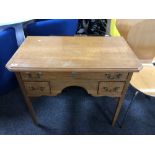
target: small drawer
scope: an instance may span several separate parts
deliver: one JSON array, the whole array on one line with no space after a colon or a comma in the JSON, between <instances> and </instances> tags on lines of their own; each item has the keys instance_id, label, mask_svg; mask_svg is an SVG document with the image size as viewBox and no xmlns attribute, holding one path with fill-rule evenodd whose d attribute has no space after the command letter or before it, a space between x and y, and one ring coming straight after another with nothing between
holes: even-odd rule
<instances>
[{"instance_id":1,"label":"small drawer","mask_svg":"<svg viewBox=\"0 0 155 155\"><path fill-rule=\"evenodd\" d=\"M36 96L49 95L50 93L50 89L49 82L24 82L25 88L27 92L28 96Z\"/></svg>"},{"instance_id":2,"label":"small drawer","mask_svg":"<svg viewBox=\"0 0 155 155\"><path fill-rule=\"evenodd\" d=\"M121 96L121 94L123 90L124 84L126 83L122 82L99 82L98 95L109 96L117 97Z\"/></svg>"},{"instance_id":3,"label":"small drawer","mask_svg":"<svg viewBox=\"0 0 155 155\"><path fill-rule=\"evenodd\" d=\"M107 81L123 81L127 79L128 73L124 72L106 72L108 73L104 73L104 80Z\"/></svg>"},{"instance_id":4,"label":"small drawer","mask_svg":"<svg viewBox=\"0 0 155 155\"><path fill-rule=\"evenodd\" d=\"M34 80L38 81L43 79L43 73L41 72L22 72L21 75L22 79L26 81L30 81Z\"/></svg>"}]
</instances>

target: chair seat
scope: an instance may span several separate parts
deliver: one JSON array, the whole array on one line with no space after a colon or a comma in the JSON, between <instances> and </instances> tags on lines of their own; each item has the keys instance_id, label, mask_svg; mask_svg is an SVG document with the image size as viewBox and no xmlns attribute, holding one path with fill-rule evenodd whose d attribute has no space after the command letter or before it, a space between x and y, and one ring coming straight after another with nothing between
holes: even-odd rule
<instances>
[{"instance_id":1,"label":"chair seat","mask_svg":"<svg viewBox=\"0 0 155 155\"><path fill-rule=\"evenodd\" d=\"M132 86L141 92L147 95L151 96L155 96L155 66L154 66L151 64L143 64L143 68L140 72L134 73L130 82Z\"/></svg>"}]
</instances>

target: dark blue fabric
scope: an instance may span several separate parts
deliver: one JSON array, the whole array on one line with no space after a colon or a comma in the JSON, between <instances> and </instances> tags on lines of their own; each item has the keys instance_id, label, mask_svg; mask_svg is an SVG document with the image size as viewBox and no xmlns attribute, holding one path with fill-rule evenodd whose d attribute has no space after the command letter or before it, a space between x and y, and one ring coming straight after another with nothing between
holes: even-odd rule
<instances>
[{"instance_id":1,"label":"dark blue fabric","mask_svg":"<svg viewBox=\"0 0 155 155\"><path fill-rule=\"evenodd\" d=\"M119 127L118 122L121 122L125 112L133 94L134 90L130 87L128 91L116 125L113 127L111 126L111 122L115 107L116 107L116 99L107 97L94 97L88 94L84 89L76 87L71 87L65 89L62 93L56 96L46 97L41 97L33 99L33 105L39 122L42 126L38 127L33 124L30 116L25 105L24 99L21 93L20 89L16 89L7 94L0 96L0 134L49 134L53 135L66 134L74 134L78 135L81 134L85 135L89 134L108 135L120 135L128 134L126 135L141 134L155 134L155 98L147 99L144 94L139 94L135 100L129 112L125 123L122 129Z\"/></svg>"},{"instance_id":2,"label":"dark blue fabric","mask_svg":"<svg viewBox=\"0 0 155 155\"><path fill-rule=\"evenodd\" d=\"M6 64L11 57L17 49L18 48L17 43L16 37L15 34L15 30L13 28L9 28L2 31L0 31L0 95L6 93L16 86L16 81L14 73L8 71L5 67Z\"/></svg>"},{"instance_id":3,"label":"dark blue fabric","mask_svg":"<svg viewBox=\"0 0 155 155\"><path fill-rule=\"evenodd\" d=\"M32 36L48 36L52 35L61 36L71 36L75 35L76 31L77 31L78 21L79 20L73 19L52 19L54 20L50 19L52 20L41 20L28 24L26 30L26 34Z\"/></svg>"}]
</instances>

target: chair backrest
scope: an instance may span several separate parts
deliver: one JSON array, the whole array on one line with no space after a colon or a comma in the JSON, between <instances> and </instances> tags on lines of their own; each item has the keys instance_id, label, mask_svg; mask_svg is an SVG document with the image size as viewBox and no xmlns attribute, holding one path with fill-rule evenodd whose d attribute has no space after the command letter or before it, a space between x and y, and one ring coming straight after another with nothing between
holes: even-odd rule
<instances>
[{"instance_id":1,"label":"chair backrest","mask_svg":"<svg viewBox=\"0 0 155 155\"><path fill-rule=\"evenodd\" d=\"M5 67L6 64L11 57L17 49L18 48L15 32L14 28L10 28L6 29L2 31L0 31L0 95L6 92L12 88L15 83L16 82L14 77L15 77L13 73L8 71Z\"/></svg>"},{"instance_id":2,"label":"chair backrest","mask_svg":"<svg viewBox=\"0 0 155 155\"><path fill-rule=\"evenodd\" d=\"M114 36L120 36L120 32L119 34L117 27L116 26L116 19L111 19L110 24L110 32L109 30L110 36L116 37Z\"/></svg>"},{"instance_id":3,"label":"chair backrest","mask_svg":"<svg viewBox=\"0 0 155 155\"><path fill-rule=\"evenodd\" d=\"M70 36L75 35L77 30L78 24L78 20L76 19L48 19L46 20L38 20L27 25L26 30L27 35L34 36L48 36L52 35L57 36Z\"/></svg>"},{"instance_id":4,"label":"chair backrest","mask_svg":"<svg viewBox=\"0 0 155 155\"><path fill-rule=\"evenodd\" d=\"M15 30L13 28L10 28L6 29L2 31L0 31L0 69L1 73L6 69L5 66L7 62L11 57L14 53L18 47L16 38L15 34Z\"/></svg>"},{"instance_id":5,"label":"chair backrest","mask_svg":"<svg viewBox=\"0 0 155 155\"><path fill-rule=\"evenodd\" d=\"M155 20L147 19L137 19L133 20L129 19L130 20L125 19L127 20L117 20L116 25L119 32L126 40L137 56L140 59L144 61L152 61L152 60L155 56Z\"/></svg>"}]
</instances>

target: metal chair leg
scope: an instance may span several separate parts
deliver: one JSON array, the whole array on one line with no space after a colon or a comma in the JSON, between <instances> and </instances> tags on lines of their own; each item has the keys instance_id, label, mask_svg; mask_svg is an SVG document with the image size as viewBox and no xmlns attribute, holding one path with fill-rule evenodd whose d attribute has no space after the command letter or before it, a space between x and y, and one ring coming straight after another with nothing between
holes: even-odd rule
<instances>
[{"instance_id":1,"label":"metal chair leg","mask_svg":"<svg viewBox=\"0 0 155 155\"><path fill-rule=\"evenodd\" d=\"M131 100L127 109L124 117L121 124L121 129L124 125L125 121L127 117L127 115L130 109L132 104L139 92L138 89L134 94Z\"/></svg>"}]
</instances>

